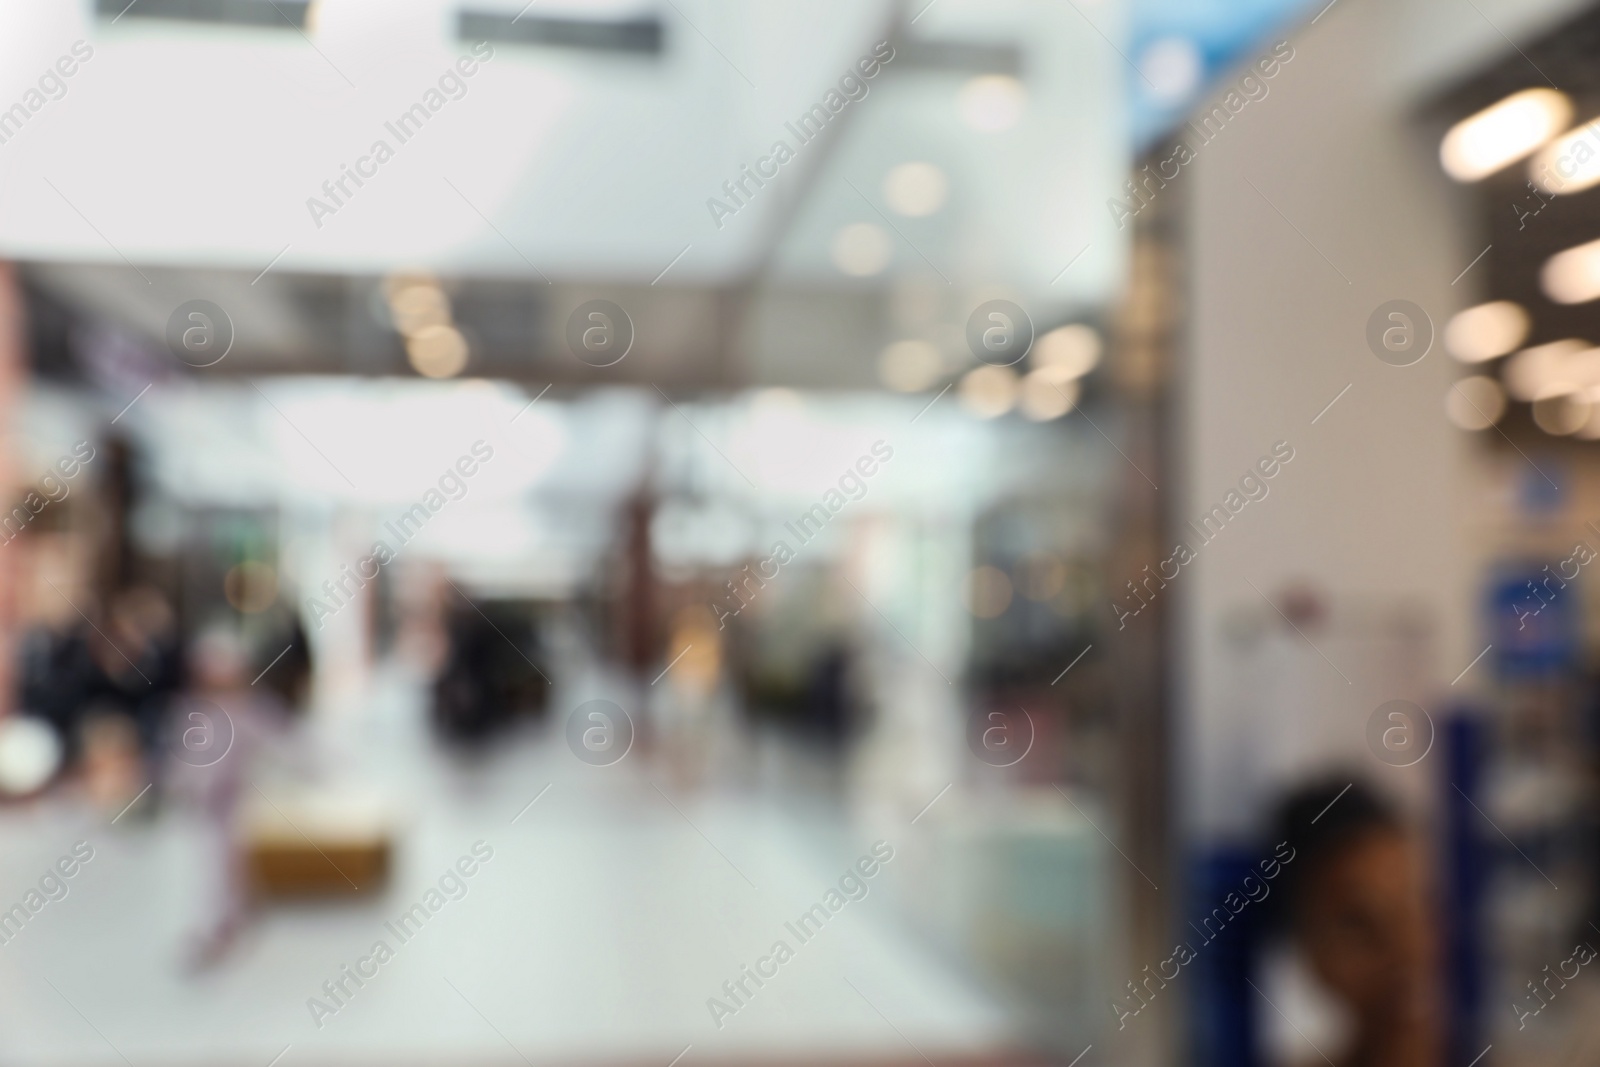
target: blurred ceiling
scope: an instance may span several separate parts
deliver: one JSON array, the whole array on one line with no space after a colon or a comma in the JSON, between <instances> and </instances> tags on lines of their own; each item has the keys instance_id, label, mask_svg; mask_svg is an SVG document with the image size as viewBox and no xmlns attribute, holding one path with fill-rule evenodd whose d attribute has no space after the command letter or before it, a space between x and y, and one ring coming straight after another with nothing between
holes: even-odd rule
<instances>
[{"instance_id":1,"label":"blurred ceiling","mask_svg":"<svg viewBox=\"0 0 1600 1067\"><path fill-rule=\"evenodd\" d=\"M856 287L904 278L1001 288L1059 308L1102 303L1120 272L1123 251L1102 204L1125 168L1122 59L1109 41L1120 36L1121 0L1083 0L1077 8L1043 0L823 0L745 4L721 0L539 0L536 10L524 0L327 0L275 8L264 0L149 0L45 6L14 1L0 5L0 109L20 99L80 39L93 53L0 150L0 252L15 259L309 272L374 274L422 266L446 275L648 284L662 276L679 286L723 287L751 280ZM896 56L816 139L801 145L788 128L886 38ZM933 162L948 176L948 203L928 217L896 216L884 197L887 172L905 161ZM832 247L842 228L866 222L890 235L889 263L865 283L840 271ZM796 155L734 215L717 219L707 203L783 138ZM381 138L394 152L329 215L307 205L366 155ZM389 127L444 79L446 97L424 127L402 142ZM1021 78L1020 113L1006 115L1007 99L972 99L971 79L996 74ZM480 35L491 39L492 56L457 83L449 71Z\"/></svg>"},{"instance_id":2,"label":"blurred ceiling","mask_svg":"<svg viewBox=\"0 0 1600 1067\"><path fill-rule=\"evenodd\" d=\"M1132 61L1124 70L1130 101L1130 122L1133 140L1141 149L1183 120L1210 83L1226 76L1232 67L1255 57L1246 54L1274 30L1289 31L1300 16L1315 18L1330 0L1133 0L1130 19L1129 52Z\"/></svg>"},{"instance_id":3,"label":"blurred ceiling","mask_svg":"<svg viewBox=\"0 0 1600 1067\"><path fill-rule=\"evenodd\" d=\"M1553 256L1600 237L1600 189L1575 186L1570 193L1538 195L1533 186L1539 151L1453 190L1472 221L1468 240L1477 256L1455 281L1465 305L1511 300L1527 313L1527 333L1514 347L1519 349L1575 339L1578 351L1600 342L1600 305L1592 299L1569 302L1554 300L1544 287L1543 272ZM1518 92L1555 86L1572 104L1571 126L1590 157L1595 152L1594 122L1600 114L1600 76L1593 59L1600 51L1600 7L1591 7L1540 35L1519 42L1519 47L1437 93L1420 111L1418 124L1429 145L1436 145L1451 126ZM1493 445L1521 443L1542 449L1560 446L1560 437L1536 425L1533 405L1513 401L1499 424L1502 434L1491 437ZM1509 379L1507 361L1483 359L1464 371Z\"/></svg>"},{"instance_id":4,"label":"blurred ceiling","mask_svg":"<svg viewBox=\"0 0 1600 1067\"><path fill-rule=\"evenodd\" d=\"M61 310L60 346L100 323L159 353L166 321L186 300L211 299L232 316L239 342L215 373L408 373L401 344L381 310L380 279L395 271L428 271L443 279L474 355L469 373L584 383L598 375L565 351L564 324L578 303L600 296L621 304L636 322L638 347L603 379L693 388L763 384L851 388L875 386L878 351L909 336L937 344L952 373L971 363L961 332L972 307L995 296L1022 302L1041 329L1100 310L1117 290L1125 248L1103 205L1126 171L1120 0L815 0L743 4L722 0L537 0L332 0L274 5L266 0L116 0L48 6L0 0L0 115L67 56L72 75L48 83L46 100L0 142L0 255L25 261L32 290ZM919 163L924 203L908 208L891 175ZM759 186L745 168L769 168L780 140L794 153ZM861 60L892 51L872 78L858 78ZM801 122L814 109L830 121L814 136ZM416 104L425 120L398 126Z\"/></svg>"}]
</instances>

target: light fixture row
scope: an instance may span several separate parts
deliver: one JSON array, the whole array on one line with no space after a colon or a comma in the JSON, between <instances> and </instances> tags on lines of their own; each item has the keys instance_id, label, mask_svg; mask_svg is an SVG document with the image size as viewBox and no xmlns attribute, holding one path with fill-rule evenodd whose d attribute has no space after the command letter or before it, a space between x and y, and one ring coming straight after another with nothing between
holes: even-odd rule
<instances>
[{"instance_id":1,"label":"light fixture row","mask_svg":"<svg viewBox=\"0 0 1600 1067\"><path fill-rule=\"evenodd\" d=\"M1480 365L1507 356L1496 375L1481 372L1454 383L1446 397L1446 414L1461 429L1485 430L1500 422L1511 399L1530 403L1534 423L1547 433L1600 440L1600 347L1576 337L1523 348L1532 326L1528 311L1514 301L1496 300L1463 310L1451 319L1442 335L1447 352L1465 364ZM1458 182L1478 182L1524 159L1528 183L1544 196L1570 195L1600 185L1600 115L1573 127L1575 108L1566 93L1541 87L1518 91L1451 126L1440 143L1440 163L1447 174ZM1553 303L1576 304L1600 299L1600 239L1572 247L1550 257L1540 269L1540 288Z\"/></svg>"},{"instance_id":2,"label":"light fixture row","mask_svg":"<svg viewBox=\"0 0 1600 1067\"><path fill-rule=\"evenodd\" d=\"M449 378L460 374L468 362L469 347L465 338L453 323L450 299L434 277L418 274L396 274L385 280L384 293L395 329L403 336L409 362L418 373L431 378Z\"/></svg>"},{"instance_id":3,"label":"light fixture row","mask_svg":"<svg viewBox=\"0 0 1600 1067\"><path fill-rule=\"evenodd\" d=\"M1029 355L1030 370L1020 376L1013 367L983 364L963 373L956 392L961 404L971 414L988 420L1018 409L1031 421L1048 421L1066 414L1077 404L1081 391L1081 380L1101 361L1102 343L1099 334L1087 324L1073 323L1052 330L1037 338ZM879 356L879 377L888 388L902 392L922 392L938 382L945 374L945 361L937 346L927 340L903 339L889 344Z\"/></svg>"},{"instance_id":4,"label":"light fixture row","mask_svg":"<svg viewBox=\"0 0 1600 1067\"><path fill-rule=\"evenodd\" d=\"M1455 382L1446 398L1446 413L1454 424L1466 430L1486 430L1500 421L1511 399L1531 403L1534 423L1547 433L1600 440L1600 347L1578 338L1568 338L1522 348L1532 325L1527 311L1513 301L1497 300L1463 310L1450 319L1442 336L1447 351L1462 363L1479 366L1507 355L1497 377L1483 372Z\"/></svg>"}]
</instances>

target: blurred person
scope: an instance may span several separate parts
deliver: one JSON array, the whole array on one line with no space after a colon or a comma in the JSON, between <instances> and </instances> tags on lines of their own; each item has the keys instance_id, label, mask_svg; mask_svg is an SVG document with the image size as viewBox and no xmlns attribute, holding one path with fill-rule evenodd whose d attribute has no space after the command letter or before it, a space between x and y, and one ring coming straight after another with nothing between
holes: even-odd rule
<instances>
[{"instance_id":1,"label":"blurred person","mask_svg":"<svg viewBox=\"0 0 1600 1067\"><path fill-rule=\"evenodd\" d=\"M309 641L298 611L293 609L294 599L286 596L261 618L268 628L251 665L253 683L268 687L290 708L306 708L310 703L313 666Z\"/></svg>"},{"instance_id":2,"label":"blurred person","mask_svg":"<svg viewBox=\"0 0 1600 1067\"><path fill-rule=\"evenodd\" d=\"M487 623L474 613L456 608L446 622L446 653L444 663L433 685L431 710L434 727L446 741L472 744L484 741L494 729L495 717L486 676L490 642L496 640Z\"/></svg>"},{"instance_id":3,"label":"blurred person","mask_svg":"<svg viewBox=\"0 0 1600 1067\"><path fill-rule=\"evenodd\" d=\"M208 883L187 960L196 969L213 966L225 957L248 920L249 888L241 816L268 748L285 747L290 725L289 708L272 690L250 686L249 657L240 637L229 627L213 627L203 632L191 646L188 659L188 684L175 700L167 737L169 792L197 817Z\"/></svg>"},{"instance_id":4,"label":"blurred person","mask_svg":"<svg viewBox=\"0 0 1600 1067\"><path fill-rule=\"evenodd\" d=\"M112 599L106 644L98 657L106 677L107 698L122 707L135 723L140 750L155 766L165 712L182 682L182 651L174 610L165 596L152 586L136 586L118 592Z\"/></svg>"},{"instance_id":5,"label":"blurred person","mask_svg":"<svg viewBox=\"0 0 1600 1067\"><path fill-rule=\"evenodd\" d=\"M1296 790L1281 804L1270 843L1287 842L1295 854L1282 868L1280 907L1294 941L1317 978L1347 1012L1352 1026L1348 1046L1337 1059L1337 1067L1438 1067L1444 1057L1434 931L1430 921L1421 845L1391 806L1359 781L1332 778Z\"/></svg>"},{"instance_id":6,"label":"blurred person","mask_svg":"<svg viewBox=\"0 0 1600 1067\"><path fill-rule=\"evenodd\" d=\"M448 650L444 665L434 684L432 713L435 727L447 741L470 745L482 744L509 726L520 713L543 710L547 684L535 664L539 657L537 629L531 619L531 613L515 605L490 605L486 611L463 598L452 607L447 624Z\"/></svg>"},{"instance_id":7,"label":"blurred person","mask_svg":"<svg viewBox=\"0 0 1600 1067\"><path fill-rule=\"evenodd\" d=\"M47 722L58 737L63 753L63 768L75 767L81 746L80 729L89 707L105 689L105 679L91 648L92 630L86 621L74 617L58 626L40 624L28 630L19 643L19 696L21 709Z\"/></svg>"},{"instance_id":8,"label":"blurred person","mask_svg":"<svg viewBox=\"0 0 1600 1067\"><path fill-rule=\"evenodd\" d=\"M682 784L696 784L717 764L737 732L731 693L725 678L725 647L712 610L699 603L678 609L671 622L665 657L661 660L650 707L653 737L670 776Z\"/></svg>"},{"instance_id":9,"label":"blurred person","mask_svg":"<svg viewBox=\"0 0 1600 1067\"><path fill-rule=\"evenodd\" d=\"M79 674L68 682L77 706L68 713L68 728L74 731L82 785L92 803L108 811L120 808L160 775L159 742L163 716L182 676L173 612L162 595L150 587L136 587L116 593L101 626L93 625L82 635L88 662L79 665ZM148 817L154 810L153 803L140 806L134 817Z\"/></svg>"},{"instance_id":10,"label":"blurred person","mask_svg":"<svg viewBox=\"0 0 1600 1067\"><path fill-rule=\"evenodd\" d=\"M837 753L849 738L855 726L855 707L851 684L852 670L852 651L842 639L835 637L828 639L809 665L806 677L803 727L807 733L832 753Z\"/></svg>"}]
</instances>

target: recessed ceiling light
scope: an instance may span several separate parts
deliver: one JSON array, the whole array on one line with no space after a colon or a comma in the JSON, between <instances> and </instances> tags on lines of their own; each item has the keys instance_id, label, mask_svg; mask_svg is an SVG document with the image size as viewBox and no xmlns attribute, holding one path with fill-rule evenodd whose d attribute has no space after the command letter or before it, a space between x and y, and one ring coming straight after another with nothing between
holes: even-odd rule
<instances>
[{"instance_id":1,"label":"recessed ceiling light","mask_svg":"<svg viewBox=\"0 0 1600 1067\"><path fill-rule=\"evenodd\" d=\"M1494 301L1463 310L1452 317L1445 329L1444 338L1445 347L1454 357L1465 363L1483 362L1512 352L1525 340L1530 324L1528 314L1519 304L1509 301Z\"/></svg>"},{"instance_id":2,"label":"recessed ceiling light","mask_svg":"<svg viewBox=\"0 0 1600 1067\"><path fill-rule=\"evenodd\" d=\"M409 268L392 272L382 281L382 290L386 299L391 299L403 289L417 285L438 285L437 279L431 274L421 269Z\"/></svg>"},{"instance_id":3,"label":"recessed ceiling light","mask_svg":"<svg viewBox=\"0 0 1600 1067\"><path fill-rule=\"evenodd\" d=\"M959 102L960 112L964 121L972 128L981 132L1000 132L1014 127L1020 120L1025 109L1027 96L1025 88L1019 80L1008 75L985 75L970 79L961 90Z\"/></svg>"},{"instance_id":4,"label":"recessed ceiling light","mask_svg":"<svg viewBox=\"0 0 1600 1067\"><path fill-rule=\"evenodd\" d=\"M1502 377L1509 392L1519 400L1530 401L1571 391L1582 386L1580 369L1574 365L1575 358L1594 349L1588 342L1576 339L1564 339L1523 350L1507 361L1502 370Z\"/></svg>"},{"instance_id":5,"label":"recessed ceiling light","mask_svg":"<svg viewBox=\"0 0 1600 1067\"><path fill-rule=\"evenodd\" d=\"M937 380L942 370L942 358L936 346L927 341L907 339L893 342L884 349L879 358L879 377L887 387L900 392L918 392L927 388Z\"/></svg>"},{"instance_id":6,"label":"recessed ceiling light","mask_svg":"<svg viewBox=\"0 0 1600 1067\"><path fill-rule=\"evenodd\" d=\"M1546 193L1550 195L1569 195L1600 184L1600 115L1574 128L1544 147L1528 163L1528 179Z\"/></svg>"},{"instance_id":7,"label":"recessed ceiling light","mask_svg":"<svg viewBox=\"0 0 1600 1067\"><path fill-rule=\"evenodd\" d=\"M1074 380L1062 382L1055 380L1047 370L1035 370L1024 377L1021 386L1020 409L1029 420L1041 422L1052 420L1065 414L1075 406L1080 392L1080 383Z\"/></svg>"},{"instance_id":8,"label":"recessed ceiling light","mask_svg":"<svg viewBox=\"0 0 1600 1067\"><path fill-rule=\"evenodd\" d=\"M1446 412L1452 423L1462 429L1472 431L1488 429L1500 419L1506 407L1506 395L1498 382L1488 376L1473 376L1454 383L1446 397Z\"/></svg>"},{"instance_id":9,"label":"recessed ceiling light","mask_svg":"<svg viewBox=\"0 0 1600 1067\"><path fill-rule=\"evenodd\" d=\"M1585 397L1589 403L1589 415L1584 425L1577 430L1576 437L1585 440L1600 440L1600 396L1592 389Z\"/></svg>"},{"instance_id":10,"label":"recessed ceiling light","mask_svg":"<svg viewBox=\"0 0 1600 1067\"><path fill-rule=\"evenodd\" d=\"M469 352L465 339L454 327L446 325L428 326L407 338L406 346L409 359L413 367L418 373L431 378L449 378L458 374L466 367Z\"/></svg>"},{"instance_id":11,"label":"recessed ceiling light","mask_svg":"<svg viewBox=\"0 0 1600 1067\"><path fill-rule=\"evenodd\" d=\"M1600 240L1595 240L1557 253L1546 262L1541 270L1541 285L1546 295L1558 303L1574 304L1600 298Z\"/></svg>"},{"instance_id":12,"label":"recessed ceiling light","mask_svg":"<svg viewBox=\"0 0 1600 1067\"><path fill-rule=\"evenodd\" d=\"M409 337L428 327L449 325L451 320L451 309L448 297L437 285L430 283L410 285L395 291L390 299L391 316L398 331Z\"/></svg>"},{"instance_id":13,"label":"recessed ceiling light","mask_svg":"<svg viewBox=\"0 0 1600 1067\"><path fill-rule=\"evenodd\" d=\"M883 188L886 200L893 211L909 217L922 217L934 214L944 205L948 191L948 182L943 171L935 165L924 162L907 162L892 168L884 179Z\"/></svg>"},{"instance_id":14,"label":"recessed ceiling light","mask_svg":"<svg viewBox=\"0 0 1600 1067\"><path fill-rule=\"evenodd\" d=\"M1095 329L1083 324L1070 324L1050 331L1039 338L1030 355L1036 370L1049 374L1055 381L1064 382L1080 378L1096 366L1101 356L1101 340Z\"/></svg>"},{"instance_id":15,"label":"recessed ceiling light","mask_svg":"<svg viewBox=\"0 0 1600 1067\"><path fill-rule=\"evenodd\" d=\"M1566 95L1554 89L1534 88L1515 93L1454 125L1443 138L1440 148L1441 163L1446 172L1457 181L1467 182L1480 180L1534 151L1565 128L1572 118L1572 103Z\"/></svg>"},{"instance_id":16,"label":"recessed ceiling light","mask_svg":"<svg viewBox=\"0 0 1600 1067\"><path fill-rule=\"evenodd\" d=\"M1584 427L1590 418L1591 404L1584 396L1576 394L1563 395L1536 400L1532 406L1532 419L1539 428L1552 435L1563 436L1574 434Z\"/></svg>"},{"instance_id":17,"label":"recessed ceiling light","mask_svg":"<svg viewBox=\"0 0 1600 1067\"><path fill-rule=\"evenodd\" d=\"M886 268L892 257L893 245L887 233L879 226L869 223L856 223L845 226L836 233L831 244L832 261L841 271L852 276L863 277L878 274Z\"/></svg>"},{"instance_id":18,"label":"recessed ceiling light","mask_svg":"<svg viewBox=\"0 0 1600 1067\"><path fill-rule=\"evenodd\" d=\"M967 373L961 381L959 394L962 405L981 418L995 418L1008 412L1016 405L1018 389L1018 378L1009 367L982 365Z\"/></svg>"}]
</instances>

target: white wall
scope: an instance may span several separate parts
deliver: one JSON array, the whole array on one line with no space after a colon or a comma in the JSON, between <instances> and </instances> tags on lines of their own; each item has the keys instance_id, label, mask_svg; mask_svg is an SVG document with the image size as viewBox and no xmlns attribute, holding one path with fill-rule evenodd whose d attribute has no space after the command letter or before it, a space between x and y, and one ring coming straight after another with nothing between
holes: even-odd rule
<instances>
[{"instance_id":1,"label":"white wall","mask_svg":"<svg viewBox=\"0 0 1600 1067\"><path fill-rule=\"evenodd\" d=\"M1482 446L1446 422L1442 399L1458 372L1438 341L1420 364L1398 369L1377 360L1363 341L1366 319L1381 302L1403 297L1424 306L1438 331L1453 312L1481 298L1474 275L1451 282L1484 246L1437 164L1437 142L1409 125L1407 111L1439 78L1509 49L1496 30L1547 22L1565 3L1478 3L1487 20L1465 5L1424 0L1340 0L1317 21L1285 33L1295 51L1261 100L1249 103L1165 191L1188 197L1188 327L1180 408L1181 522L1213 506L1277 440L1291 443L1296 456L1271 483L1271 496L1248 506L1181 576L1179 749L1184 829L1203 838L1245 831L1278 782L1306 764L1346 758L1393 788L1419 796L1437 772L1437 759L1397 772L1367 755L1362 730L1378 702L1402 696L1434 709L1440 696L1471 690L1472 674L1451 690L1448 684L1483 646L1476 628L1477 579L1461 524ZM1334 610L1331 626L1303 626L1315 649L1286 627L1251 584L1270 596L1297 582L1318 590ZM1424 619L1432 635L1421 652L1382 639L1383 620L1403 611ZM1348 384L1351 389L1313 426L1312 421ZM1254 644L1241 638L1253 625L1267 634Z\"/></svg>"}]
</instances>

